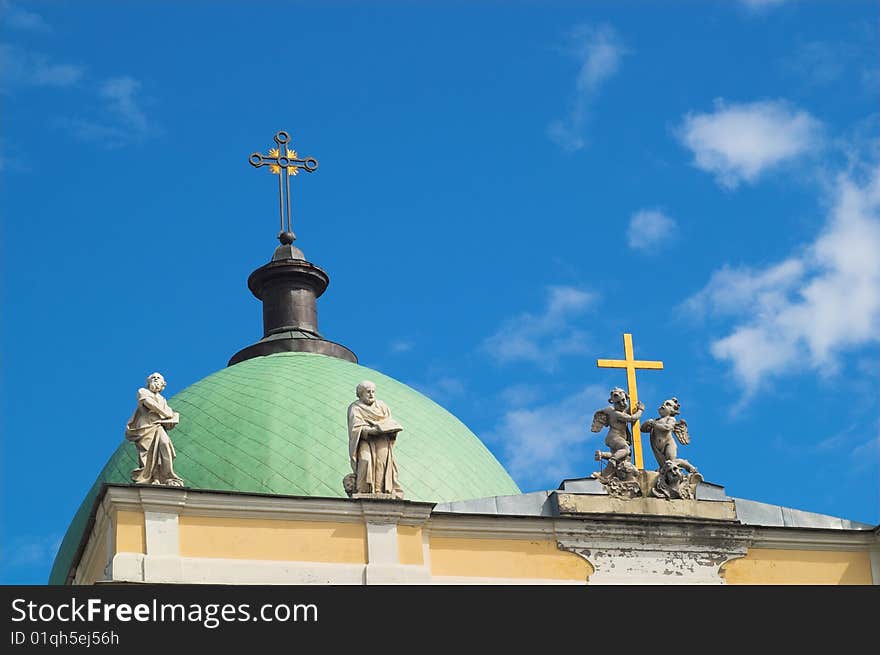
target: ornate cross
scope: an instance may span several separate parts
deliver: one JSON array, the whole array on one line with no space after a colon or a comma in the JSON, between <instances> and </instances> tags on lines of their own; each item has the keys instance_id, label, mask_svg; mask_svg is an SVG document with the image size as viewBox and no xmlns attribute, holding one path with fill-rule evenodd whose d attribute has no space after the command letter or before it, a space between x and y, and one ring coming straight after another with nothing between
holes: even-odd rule
<instances>
[{"instance_id":1,"label":"ornate cross","mask_svg":"<svg viewBox=\"0 0 880 655\"><path fill-rule=\"evenodd\" d=\"M290 137L286 131L279 131L274 137L277 147L270 149L267 155L256 153L251 154L249 158L250 164L257 168L268 165L270 172L279 176L280 233L278 237L282 244L291 244L296 238L291 228L290 191L290 177L298 174L300 168L312 173L318 168L318 161L311 157L300 159L296 151L289 146ZM285 221L287 227L285 231Z\"/></svg>"},{"instance_id":2,"label":"ornate cross","mask_svg":"<svg viewBox=\"0 0 880 655\"><path fill-rule=\"evenodd\" d=\"M635 411L638 401L636 381L636 369L663 369L663 362L655 361L635 360L632 339L632 334L627 333L623 335L624 342L625 360L597 359L597 366L601 368L626 368L628 391L631 403L631 411ZM640 431L640 421L636 421L633 426L633 444L635 463L639 469L644 469Z\"/></svg>"}]
</instances>

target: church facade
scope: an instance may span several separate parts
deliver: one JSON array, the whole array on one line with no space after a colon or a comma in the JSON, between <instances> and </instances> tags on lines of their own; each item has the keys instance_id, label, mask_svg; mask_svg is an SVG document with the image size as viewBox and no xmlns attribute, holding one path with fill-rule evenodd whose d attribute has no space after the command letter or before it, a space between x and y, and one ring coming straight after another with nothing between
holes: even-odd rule
<instances>
[{"instance_id":1,"label":"church facade","mask_svg":"<svg viewBox=\"0 0 880 655\"><path fill-rule=\"evenodd\" d=\"M880 540L877 528L814 514L724 496L724 490L708 485L705 491L714 500L674 501L647 498L619 501L600 492L590 480L566 481L567 489L439 504L410 501L303 497L223 492L140 485L105 485L97 497L81 542L61 582L71 584L127 583L324 584L880 584Z\"/></svg>"},{"instance_id":2,"label":"church facade","mask_svg":"<svg viewBox=\"0 0 880 655\"><path fill-rule=\"evenodd\" d=\"M50 584L153 583L296 584L880 584L880 538L878 527L728 496L724 487L706 482L687 461L670 454L666 473L644 470L640 448L634 369L663 367L660 362L636 362L630 340L625 360L600 360L631 373L629 395L619 389L621 408L598 411L593 430L609 427L606 471L598 477L562 481L558 489L523 493L485 445L456 417L406 384L358 364L355 353L318 332L317 300L329 285L329 276L298 249L284 201L293 173L318 169L315 158L299 159L283 131L267 155L251 154L250 163L280 176L281 241L269 261L249 275L248 288L263 303L263 338L233 354L227 366L164 401L159 383L138 391L137 420L99 474L69 525L50 575ZM686 444L686 424L668 416L663 424L673 453L672 431ZM382 408L382 418L372 422L366 406ZM657 487L666 474L677 476L672 487ZM351 417L356 393L360 409ZM660 419L645 426L659 431Z\"/></svg>"}]
</instances>

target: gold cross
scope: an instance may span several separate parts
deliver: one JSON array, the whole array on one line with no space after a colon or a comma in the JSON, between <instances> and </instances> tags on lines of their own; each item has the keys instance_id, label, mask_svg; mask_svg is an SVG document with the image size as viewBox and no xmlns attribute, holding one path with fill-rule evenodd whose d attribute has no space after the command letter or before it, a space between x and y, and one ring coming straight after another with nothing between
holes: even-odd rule
<instances>
[{"instance_id":1,"label":"gold cross","mask_svg":"<svg viewBox=\"0 0 880 655\"><path fill-rule=\"evenodd\" d=\"M624 340L625 360L597 359L597 366L601 368L626 368L628 391L632 405L631 412L635 411L638 401L636 381L636 369L663 369L663 362L657 361L635 360L631 334L625 332L623 336ZM639 427L641 421L636 421L632 427L635 464L640 469L644 469Z\"/></svg>"},{"instance_id":2,"label":"gold cross","mask_svg":"<svg viewBox=\"0 0 880 655\"><path fill-rule=\"evenodd\" d=\"M267 155L254 153L249 156L249 161L251 165L258 168L268 164L270 172L279 176L280 229L279 240L284 244L292 243L295 238L291 228L290 191L290 183L289 178L298 174L300 167L310 173L315 171L318 166L318 161L311 157L300 159L296 151L288 145L290 138L288 132L280 131L273 137L278 147L270 149ZM286 221L287 228L285 232L285 205L286 207Z\"/></svg>"}]
</instances>

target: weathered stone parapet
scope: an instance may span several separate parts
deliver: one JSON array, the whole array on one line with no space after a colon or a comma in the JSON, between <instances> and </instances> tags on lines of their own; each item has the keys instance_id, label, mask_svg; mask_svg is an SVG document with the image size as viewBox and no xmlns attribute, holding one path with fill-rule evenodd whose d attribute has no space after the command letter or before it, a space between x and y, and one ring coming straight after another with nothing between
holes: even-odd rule
<instances>
[{"instance_id":1,"label":"weathered stone parapet","mask_svg":"<svg viewBox=\"0 0 880 655\"><path fill-rule=\"evenodd\" d=\"M720 569L728 561L745 556L754 533L753 529L726 522L652 518L646 515L634 520L613 522L607 521L590 521L590 532L574 531L557 535L558 548L580 555L595 569L589 580L589 584L725 584Z\"/></svg>"},{"instance_id":2,"label":"weathered stone parapet","mask_svg":"<svg viewBox=\"0 0 880 655\"><path fill-rule=\"evenodd\" d=\"M551 496L554 500L556 509L560 516L574 516L582 514L621 514L647 516L685 517L702 519L732 521L737 521L735 503L729 501L672 500L648 497L640 497L629 499L620 498L608 495L578 494L559 492L554 492Z\"/></svg>"}]
</instances>

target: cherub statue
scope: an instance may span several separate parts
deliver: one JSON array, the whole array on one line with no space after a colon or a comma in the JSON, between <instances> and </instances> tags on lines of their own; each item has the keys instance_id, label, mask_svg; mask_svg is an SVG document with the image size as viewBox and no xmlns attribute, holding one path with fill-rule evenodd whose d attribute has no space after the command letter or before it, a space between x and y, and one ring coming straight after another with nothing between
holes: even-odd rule
<instances>
[{"instance_id":1,"label":"cherub statue","mask_svg":"<svg viewBox=\"0 0 880 655\"><path fill-rule=\"evenodd\" d=\"M632 434L629 426L640 418L645 407L640 401L635 412L630 413L630 403L628 394L622 389L616 387L611 390L609 400L610 406L595 411L591 427L592 432L599 432L604 427L609 427L605 442L611 452L596 451L596 461L607 460L616 464L630 459L631 451Z\"/></svg>"},{"instance_id":2,"label":"cherub statue","mask_svg":"<svg viewBox=\"0 0 880 655\"><path fill-rule=\"evenodd\" d=\"M632 436L630 426L641 417L645 406L639 402L634 412L630 413L630 399L623 389L615 387L611 390L609 400L610 405L595 412L591 427L591 432L599 432L604 426L609 428L605 441L610 451L596 451L595 456L597 461L607 460L607 465L602 473L595 473L592 475L608 486L610 482L609 492L630 497L641 494L636 478L639 470L630 461Z\"/></svg>"},{"instance_id":3,"label":"cherub statue","mask_svg":"<svg viewBox=\"0 0 880 655\"><path fill-rule=\"evenodd\" d=\"M648 420L641 424L640 431L644 433L650 433L650 443L657 462L659 470L671 462L690 473L696 473L697 469L686 460L677 457L677 445L673 436L683 445L689 444L690 440L687 423L683 418L676 421L675 417L679 415L681 407L678 399L673 397L663 402L658 411L660 418Z\"/></svg>"}]
</instances>

